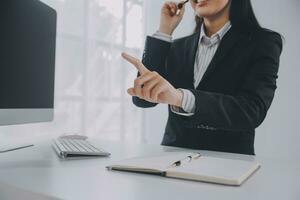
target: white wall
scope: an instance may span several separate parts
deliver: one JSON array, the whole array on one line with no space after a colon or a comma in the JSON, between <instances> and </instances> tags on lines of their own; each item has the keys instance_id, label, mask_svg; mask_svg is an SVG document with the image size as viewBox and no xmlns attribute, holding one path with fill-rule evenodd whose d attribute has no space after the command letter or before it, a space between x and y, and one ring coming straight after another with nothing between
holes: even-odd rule
<instances>
[{"instance_id":1,"label":"white wall","mask_svg":"<svg viewBox=\"0 0 300 200\"><path fill-rule=\"evenodd\" d=\"M255 145L257 155L262 155L274 157L280 156L287 159L296 157L300 158L298 154L300 151L300 132L298 128L300 121L300 91L300 80L298 77L300 73L299 63L300 41L300 27L299 23L300 15L299 11L300 7L300 0L294 0L284 1L276 0L267 0L263 1L257 0L253 0L253 5L257 16L262 25L266 27L280 32L285 38L284 50L281 59L278 83L278 87L275 98L267 117L263 124L257 129ZM167 116L167 107L162 105L152 109L145 110L145 129L148 143L160 143L163 134ZM148 0L147 13L147 24L146 33L151 34L157 29L159 21L159 13L163 0L155 1ZM193 26L193 13L189 5L186 16L175 34L176 38L191 33Z\"/></svg>"}]
</instances>

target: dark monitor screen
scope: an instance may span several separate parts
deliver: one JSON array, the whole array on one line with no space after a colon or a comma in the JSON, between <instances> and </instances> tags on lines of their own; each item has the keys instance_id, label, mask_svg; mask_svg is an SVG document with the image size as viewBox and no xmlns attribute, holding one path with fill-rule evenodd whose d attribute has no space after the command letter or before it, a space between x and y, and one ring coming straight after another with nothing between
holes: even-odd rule
<instances>
[{"instance_id":1,"label":"dark monitor screen","mask_svg":"<svg viewBox=\"0 0 300 200\"><path fill-rule=\"evenodd\" d=\"M54 88L55 66L56 21L56 11L38 0L2 0L0 6L0 95L0 109L39 108L53 108L54 104Z\"/></svg>"}]
</instances>

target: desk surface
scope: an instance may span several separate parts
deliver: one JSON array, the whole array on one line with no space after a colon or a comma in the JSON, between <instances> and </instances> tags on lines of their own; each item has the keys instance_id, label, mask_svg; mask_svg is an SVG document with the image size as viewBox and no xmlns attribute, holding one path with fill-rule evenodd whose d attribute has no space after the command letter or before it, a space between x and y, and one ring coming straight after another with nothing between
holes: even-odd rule
<instances>
[{"instance_id":1,"label":"desk surface","mask_svg":"<svg viewBox=\"0 0 300 200\"><path fill-rule=\"evenodd\" d=\"M30 148L3 154L0 154L0 182L29 191L61 198L74 200L81 199L125 199L132 200L136 199L140 200L167 199L177 200L186 199L203 199L207 200L212 199L233 200L238 199L249 200L270 199L275 200L279 199L300 200L300 193L298 181L300 178L300 164L299 160L291 162L260 157L255 157L243 155L204 151L199 151L206 155L220 157L224 157L248 160L256 160L261 163L262 167L248 180L240 187L225 186L207 183L189 181L167 178L156 176L124 172L108 171L104 168L114 161L131 157L158 154L163 152L178 151L183 151L179 148L165 147L157 145L134 144L117 142L97 141L97 145L111 152L113 155L109 158L104 158L77 160L60 160L51 147L50 142L42 142Z\"/></svg>"}]
</instances>

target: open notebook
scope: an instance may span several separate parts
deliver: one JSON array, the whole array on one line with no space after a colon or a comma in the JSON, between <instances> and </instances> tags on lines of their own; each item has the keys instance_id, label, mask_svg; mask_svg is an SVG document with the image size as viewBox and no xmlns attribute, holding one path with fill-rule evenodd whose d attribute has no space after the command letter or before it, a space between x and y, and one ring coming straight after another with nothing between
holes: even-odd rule
<instances>
[{"instance_id":1,"label":"open notebook","mask_svg":"<svg viewBox=\"0 0 300 200\"><path fill-rule=\"evenodd\" d=\"M107 167L107 169L112 170L135 172L152 174L175 178L200 181L230 185L234 185L239 186L252 174L261 166L257 162L251 161L237 160L220 158L203 156L199 154L184 152L174 153L174 152L167 155L150 157L134 158L121 161Z\"/></svg>"}]
</instances>

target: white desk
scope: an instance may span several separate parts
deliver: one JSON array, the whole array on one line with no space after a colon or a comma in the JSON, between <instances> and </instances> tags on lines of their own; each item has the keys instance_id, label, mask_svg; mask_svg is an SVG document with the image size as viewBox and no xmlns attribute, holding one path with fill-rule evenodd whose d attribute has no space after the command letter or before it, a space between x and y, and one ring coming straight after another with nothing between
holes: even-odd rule
<instances>
[{"instance_id":1,"label":"white desk","mask_svg":"<svg viewBox=\"0 0 300 200\"><path fill-rule=\"evenodd\" d=\"M103 158L79 160L69 160L65 161L59 160L55 153L52 149L49 142L42 142L34 147L4 154L0 154L0 182L30 191L53 196L58 198L74 200L81 199L87 200L96 199L118 199L139 200L168 199L172 200L191 199L203 199L208 200L212 199L233 200L237 199L250 200L264 200L268 199L273 200L300 200L300 189L299 185L300 175L300 165L299 158L294 162L289 162L259 157L255 157L263 166L248 180L240 187L225 186L213 184L165 178L157 176L130 173L126 172L107 171L104 167L113 161L135 156L148 155L171 151L181 151L177 148L148 145L126 144L117 142L97 141L99 145L112 153L111 158ZM214 152L202 151L203 154L212 156L236 158L250 160L254 158L250 156Z\"/></svg>"}]
</instances>

